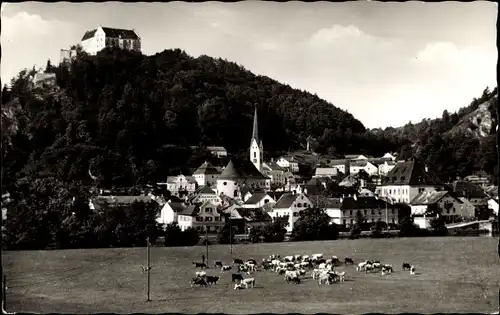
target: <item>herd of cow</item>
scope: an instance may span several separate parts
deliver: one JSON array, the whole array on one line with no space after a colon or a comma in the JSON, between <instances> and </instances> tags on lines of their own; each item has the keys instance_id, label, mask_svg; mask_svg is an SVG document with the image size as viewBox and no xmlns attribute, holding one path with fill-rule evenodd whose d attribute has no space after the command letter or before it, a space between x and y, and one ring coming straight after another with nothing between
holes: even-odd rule
<instances>
[{"instance_id":1,"label":"herd of cow","mask_svg":"<svg viewBox=\"0 0 500 315\"><path fill-rule=\"evenodd\" d=\"M234 267L238 273L232 273L232 283L235 283L234 289L246 289L255 287L255 277L244 278L241 273L245 273L250 276L260 268L271 271L284 276L284 280L288 283L301 283L301 277L305 277L309 270L313 280L318 280L319 285L327 283L329 285L336 282L344 282L346 277L345 271L339 272L334 268L341 265L341 261L335 256L325 259L322 254L315 254L310 257L307 255L300 255L288 256L281 258L279 254L272 255L267 259L263 258L260 266L255 259L249 259L245 262L241 259L233 259L232 265L225 265L220 261L215 261L214 267L220 269L221 273L232 271ZM382 275L388 274L393 272L393 266L388 264L383 264L379 261L366 260L357 264L356 271L375 272L380 271ZM191 282L191 288L195 285L205 286L212 285L216 285L220 278L219 276L208 276L205 271L197 271L195 276ZM409 270L411 275L415 274L415 267L404 261L402 268L404 270ZM209 268L205 263L193 262L196 268L204 269ZM354 265L353 259L345 256L344 265Z\"/></svg>"}]
</instances>

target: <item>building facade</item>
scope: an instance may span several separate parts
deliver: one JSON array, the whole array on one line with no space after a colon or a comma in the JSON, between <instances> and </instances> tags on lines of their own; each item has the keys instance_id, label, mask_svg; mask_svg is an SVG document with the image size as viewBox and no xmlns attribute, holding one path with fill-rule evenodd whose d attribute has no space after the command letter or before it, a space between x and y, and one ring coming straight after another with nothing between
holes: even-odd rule
<instances>
[{"instance_id":1,"label":"building facade","mask_svg":"<svg viewBox=\"0 0 500 315\"><path fill-rule=\"evenodd\" d=\"M82 46L82 50L91 55L93 55L107 47L118 47L121 49L141 52L141 39L134 30L130 30L111 28L99 26L97 29L87 31L82 38L80 44Z\"/></svg>"}]
</instances>

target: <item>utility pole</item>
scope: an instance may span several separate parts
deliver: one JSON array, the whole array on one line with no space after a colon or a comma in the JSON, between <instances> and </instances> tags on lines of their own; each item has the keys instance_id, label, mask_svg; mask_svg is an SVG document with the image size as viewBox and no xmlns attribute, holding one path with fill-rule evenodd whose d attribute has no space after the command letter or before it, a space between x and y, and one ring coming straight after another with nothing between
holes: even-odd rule
<instances>
[{"instance_id":1,"label":"utility pole","mask_svg":"<svg viewBox=\"0 0 500 315\"><path fill-rule=\"evenodd\" d=\"M208 226L206 226L206 236L205 240L206 248L206 260L207 266L209 265L208 250Z\"/></svg>"},{"instance_id":2,"label":"utility pole","mask_svg":"<svg viewBox=\"0 0 500 315\"><path fill-rule=\"evenodd\" d=\"M150 263L150 244L149 237L147 237L147 276L147 301L151 301L150 296L150 268L151 270Z\"/></svg>"},{"instance_id":3,"label":"utility pole","mask_svg":"<svg viewBox=\"0 0 500 315\"><path fill-rule=\"evenodd\" d=\"M388 207L387 200L385 203L386 207L385 211L386 221L386 225L388 230L389 230L389 226L388 223L389 225L388 218Z\"/></svg>"},{"instance_id":4,"label":"utility pole","mask_svg":"<svg viewBox=\"0 0 500 315\"><path fill-rule=\"evenodd\" d=\"M230 251L231 255L233 253L232 242L232 224L231 215L230 213L229 220L229 225L230 229L229 233L230 239Z\"/></svg>"},{"instance_id":5,"label":"utility pole","mask_svg":"<svg viewBox=\"0 0 500 315\"><path fill-rule=\"evenodd\" d=\"M6 290L7 286L6 280L6 276L4 273L3 277L2 286L2 303L3 303L2 307L3 311L7 312L6 311L7 307Z\"/></svg>"}]
</instances>

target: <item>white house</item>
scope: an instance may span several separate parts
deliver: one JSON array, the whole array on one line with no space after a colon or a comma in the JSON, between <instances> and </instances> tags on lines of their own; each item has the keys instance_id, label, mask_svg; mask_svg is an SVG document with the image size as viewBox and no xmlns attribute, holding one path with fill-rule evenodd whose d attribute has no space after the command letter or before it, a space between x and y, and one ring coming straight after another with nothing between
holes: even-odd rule
<instances>
[{"instance_id":1,"label":"white house","mask_svg":"<svg viewBox=\"0 0 500 315\"><path fill-rule=\"evenodd\" d=\"M389 159L393 161L395 161L396 157L390 153L385 153L383 157L381 158L385 159Z\"/></svg>"},{"instance_id":2,"label":"white house","mask_svg":"<svg viewBox=\"0 0 500 315\"><path fill-rule=\"evenodd\" d=\"M296 159L292 156L283 156L278 159L276 163L281 167L287 169L292 172L298 172L299 170L299 164L297 159Z\"/></svg>"},{"instance_id":3,"label":"white house","mask_svg":"<svg viewBox=\"0 0 500 315\"><path fill-rule=\"evenodd\" d=\"M392 161L384 161L384 162L378 165L378 175L387 176L388 173L396 166L396 162Z\"/></svg>"},{"instance_id":4,"label":"white house","mask_svg":"<svg viewBox=\"0 0 500 315\"><path fill-rule=\"evenodd\" d=\"M411 211L411 215L416 218L415 223L419 225L422 228L426 228L428 223L428 210L431 205L435 206L436 210L441 211L441 215L446 221L451 222L459 221L463 218L474 217L474 213L467 213L465 208L462 205L462 201L453 194L447 191L423 191L414 198L410 203Z\"/></svg>"},{"instance_id":5,"label":"white house","mask_svg":"<svg viewBox=\"0 0 500 315\"><path fill-rule=\"evenodd\" d=\"M381 197L389 197L396 202L406 203L408 204L420 193L424 191L434 191L444 186L438 178L428 170L426 166L417 161L412 160L399 163L387 174L387 178L381 186L377 187L377 191Z\"/></svg>"},{"instance_id":6,"label":"white house","mask_svg":"<svg viewBox=\"0 0 500 315\"><path fill-rule=\"evenodd\" d=\"M475 205L470 202L471 201L464 197L459 197L460 201L462 202L461 206L462 208L461 210L462 212L467 214L467 217L474 217L476 212L475 211L476 208Z\"/></svg>"},{"instance_id":7,"label":"white house","mask_svg":"<svg viewBox=\"0 0 500 315\"><path fill-rule=\"evenodd\" d=\"M271 203L275 203L275 200L265 192L263 191L257 191L252 194L250 198L249 198L243 203L242 207L245 208L258 208L270 202Z\"/></svg>"},{"instance_id":8,"label":"white house","mask_svg":"<svg viewBox=\"0 0 500 315\"><path fill-rule=\"evenodd\" d=\"M498 216L499 214L499 205L497 200L493 199L489 199L488 202L488 208L491 209L494 214Z\"/></svg>"},{"instance_id":9,"label":"white house","mask_svg":"<svg viewBox=\"0 0 500 315\"><path fill-rule=\"evenodd\" d=\"M178 224L182 231L183 231L189 228L193 228L200 232L204 232L207 228L209 233L218 233L225 223L225 217L221 211L215 205L210 202L204 202L206 203L195 205L191 205L185 208L182 212L178 213Z\"/></svg>"},{"instance_id":10,"label":"white house","mask_svg":"<svg viewBox=\"0 0 500 315\"><path fill-rule=\"evenodd\" d=\"M356 221L357 212L359 211L368 223L374 223L381 221L390 224L399 224L399 209L383 200L376 197L364 197L352 196L354 197L340 198L328 198L324 207L326 212L330 217L333 223L347 227L352 226Z\"/></svg>"},{"instance_id":11,"label":"white house","mask_svg":"<svg viewBox=\"0 0 500 315\"><path fill-rule=\"evenodd\" d=\"M82 50L91 55L95 55L98 52L107 47L118 47L125 50L141 51L141 39L134 30L130 30L102 27L100 26L96 29L87 31L82 38L81 41Z\"/></svg>"},{"instance_id":12,"label":"white house","mask_svg":"<svg viewBox=\"0 0 500 315\"><path fill-rule=\"evenodd\" d=\"M174 222L178 222L178 214L184 210L185 210L186 206L184 203L180 202L172 202L168 201L170 202L165 203L160 211L159 215L156 219L157 223L166 225Z\"/></svg>"},{"instance_id":13,"label":"white house","mask_svg":"<svg viewBox=\"0 0 500 315\"><path fill-rule=\"evenodd\" d=\"M315 175L314 173L313 177L334 177L339 176L340 172L341 173L339 169L336 167L324 166L320 165L322 166L317 166L315 170Z\"/></svg>"},{"instance_id":14,"label":"white house","mask_svg":"<svg viewBox=\"0 0 500 315\"><path fill-rule=\"evenodd\" d=\"M374 175L378 174L378 168L370 162L367 160L361 159L357 159L359 160L352 161L350 162L349 171L350 169L350 174L356 174L363 170L370 175Z\"/></svg>"},{"instance_id":15,"label":"white house","mask_svg":"<svg viewBox=\"0 0 500 315\"><path fill-rule=\"evenodd\" d=\"M203 186L207 185L211 187L216 187L217 180L221 174L219 170L215 167L209 163L205 161L193 174L193 176L199 186Z\"/></svg>"},{"instance_id":16,"label":"white house","mask_svg":"<svg viewBox=\"0 0 500 315\"><path fill-rule=\"evenodd\" d=\"M193 176L183 175L181 174L177 176L168 176L167 179L167 188L173 195L177 195L181 192L193 193L196 189L197 185L197 183ZM159 183L160 186L164 183Z\"/></svg>"},{"instance_id":17,"label":"white house","mask_svg":"<svg viewBox=\"0 0 500 315\"><path fill-rule=\"evenodd\" d=\"M223 157L227 157L227 150L222 146L208 146L207 149L213 155L218 157L219 158Z\"/></svg>"},{"instance_id":18,"label":"white house","mask_svg":"<svg viewBox=\"0 0 500 315\"><path fill-rule=\"evenodd\" d=\"M287 233L291 233L294 227L294 223L298 220L299 212L313 206L312 202L310 201L308 197L303 194L297 194L287 193L282 195L280 199L276 203L273 208L273 211L269 213L273 218L280 217L284 217L288 216L288 220Z\"/></svg>"},{"instance_id":19,"label":"white house","mask_svg":"<svg viewBox=\"0 0 500 315\"><path fill-rule=\"evenodd\" d=\"M283 185L285 185L287 181L285 175L285 169L280 166L276 163L275 162L272 162L268 163L263 163L262 169L263 169L262 173L268 177L270 178L272 184Z\"/></svg>"}]
</instances>

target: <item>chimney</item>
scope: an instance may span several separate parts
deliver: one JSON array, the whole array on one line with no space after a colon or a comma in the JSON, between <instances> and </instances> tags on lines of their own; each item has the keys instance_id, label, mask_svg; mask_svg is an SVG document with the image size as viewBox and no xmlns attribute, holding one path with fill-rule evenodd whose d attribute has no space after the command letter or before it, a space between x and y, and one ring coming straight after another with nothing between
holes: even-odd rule
<instances>
[{"instance_id":1,"label":"chimney","mask_svg":"<svg viewBox=\"0 0 500 315\"><path fill-rule=\"evenodd\" d=\"M428 171L428 167L429 166L425 165L425 170L426 174Z\"/></svg>"}]
</instances>

